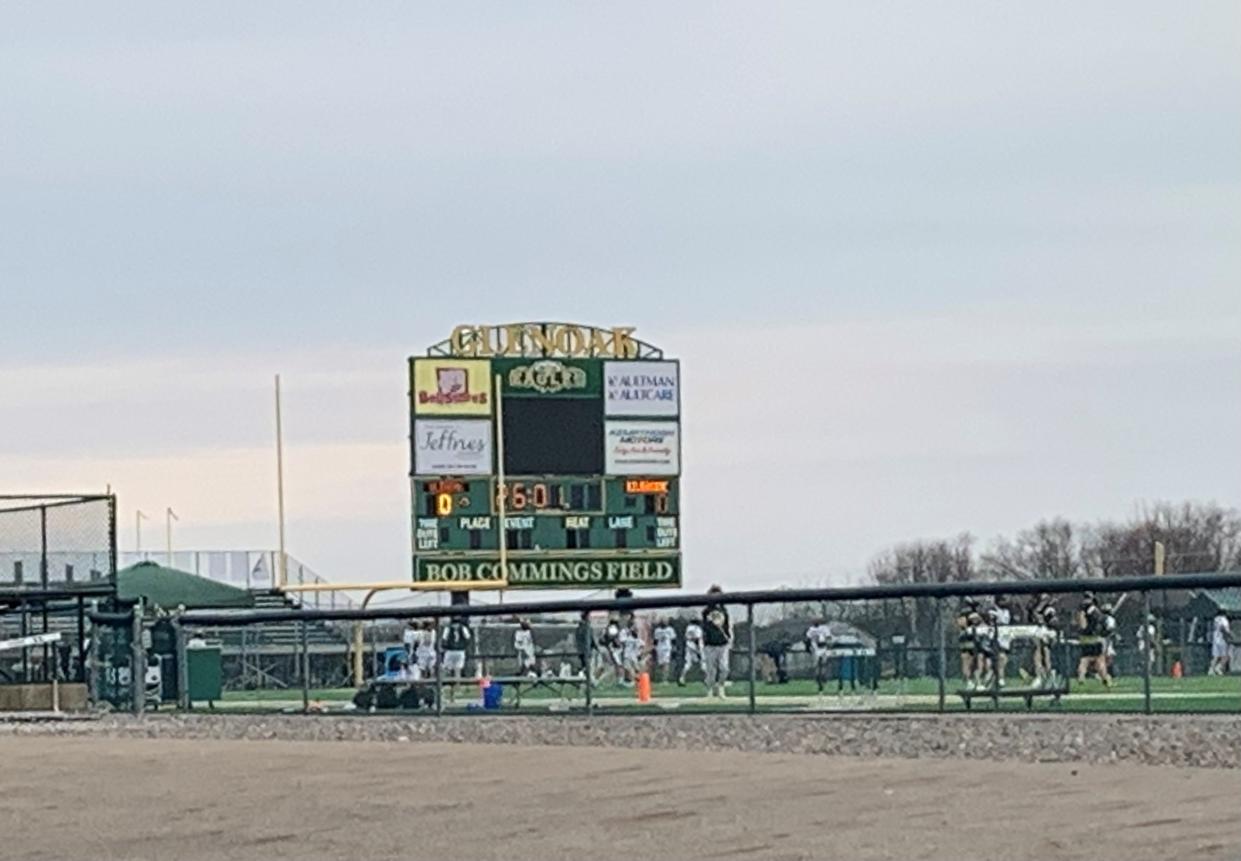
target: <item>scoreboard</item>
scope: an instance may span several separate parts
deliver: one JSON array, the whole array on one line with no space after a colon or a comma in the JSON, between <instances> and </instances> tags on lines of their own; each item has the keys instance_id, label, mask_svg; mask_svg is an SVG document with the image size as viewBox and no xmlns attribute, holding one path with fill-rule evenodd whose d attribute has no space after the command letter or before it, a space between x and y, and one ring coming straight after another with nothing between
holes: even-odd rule
<instances>
[{"instance_id":1,"label":"scoreboard","mask_svg":"<svg viewBox=\"0 0 1241 861\"><path fill-rule=\"evenodd\" d=\"M449 338L409 361L413 575L416 582L457 586L471 582L507 581L507 588L568 588L671 587L680 586L680 364L634 336L631 327L607 329L560 323L519 323L500 326L458 326Z\"/></svg>"}]
</instances>

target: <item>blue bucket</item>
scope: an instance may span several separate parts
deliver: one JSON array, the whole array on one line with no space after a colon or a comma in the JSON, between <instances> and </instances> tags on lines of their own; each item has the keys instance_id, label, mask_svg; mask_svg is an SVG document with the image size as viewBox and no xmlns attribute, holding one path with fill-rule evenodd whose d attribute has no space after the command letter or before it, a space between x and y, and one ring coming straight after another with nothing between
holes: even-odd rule
<instances>
[{"instance_id":1,"label":"blue bucket","mask_svg":"<svg viewBox=\"0 0 1241 861\"><path fill-rule=\"evenodd\" d=\"M503 686L501 683L493 682L487 687L483 689L483 708L489 710L498 710L501 706L503 691Z\"/></svg>"}]
</instances>

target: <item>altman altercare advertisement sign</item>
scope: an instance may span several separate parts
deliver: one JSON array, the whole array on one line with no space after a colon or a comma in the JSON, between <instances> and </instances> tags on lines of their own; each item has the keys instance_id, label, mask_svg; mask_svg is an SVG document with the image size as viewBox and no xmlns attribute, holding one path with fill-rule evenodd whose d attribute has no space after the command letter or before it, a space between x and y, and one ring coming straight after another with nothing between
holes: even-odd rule
<instances>
[{"instance_id":1,"label":"altman altercare advertisement sign","mask_svg":"<svg viewBox=\"0 0 1241 861\"><path fill-rule=\"evenodd\" d=\"M679 415L679 364L671 361L609 361L604 363L604 378L605 412L607 416L672 417Z\"/></svg>"}]
</instances>

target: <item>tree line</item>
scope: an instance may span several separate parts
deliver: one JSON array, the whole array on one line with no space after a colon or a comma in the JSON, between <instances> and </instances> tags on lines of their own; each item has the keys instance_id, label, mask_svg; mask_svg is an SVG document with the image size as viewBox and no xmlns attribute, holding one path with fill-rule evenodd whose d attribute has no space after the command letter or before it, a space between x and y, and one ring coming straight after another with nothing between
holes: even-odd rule
<instances>
[{"instance_id":1,"label":"tree line","mask_svg":"<svg viewBox=\"0 0 1241 861\"><path fill-rule=\"evenodd\" d=\"M1081 579L1149 575L1155 572L1156 542L1162 542L1165 548L1164 573L1169 574L1241 569L1241 512L1211 503L1159 502L1140 506L1129 520L1082 524L1059 518L1044 520L1013 535L997 537L983 547L968 532L947 538L902 542L878 554L868 566L868 579L879 584L947 583L981 581L1034 581L1048 579ZM868 630L904 629L918 644L934 641L939 605L926 599L904 602L898 619L891 619L889 607L882 607L882 617L857 620ZM868 607L862 612L874 615Z\"/></svg>"},{"instance_id":2,"label":"tree line","mask_svg":"<svg viewBox=\"0 0 1241 861\"><path fill-rule=\"evenodd\" d=\"M942 583L1001 580L1077 579L1147 575L1155 572L1155 544L1162 541L1166 551L1164 569L1167 574L1241 569L1241 513L1214 503L1160 502L1140 506L1127 521L1104 521L1093 524L1075 523L1063 518L1046 519L1013 535L997 537L983 547L967 532L951 538L901 542L879 553L868 566L868 578L878 584Z\"/></svg>"}]
</instances>

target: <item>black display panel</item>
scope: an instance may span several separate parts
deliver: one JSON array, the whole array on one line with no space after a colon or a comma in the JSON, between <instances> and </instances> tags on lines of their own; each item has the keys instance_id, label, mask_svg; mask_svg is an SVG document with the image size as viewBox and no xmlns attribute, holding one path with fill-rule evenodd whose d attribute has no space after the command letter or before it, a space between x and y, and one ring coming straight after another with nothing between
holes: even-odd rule
<instances>
[{"instance_id":1,"label":"black display panel","mask_svg":"<svg viewBox=\"0 0 1241 861\"><path fill-rule=\"evenodd\" d=\"M594 399L584 400L505 397L503 404L503 424L506 473L512 475L601 475L604 471L603 436L604 432L601 402Z\"/></svg>"}]
</instances>

